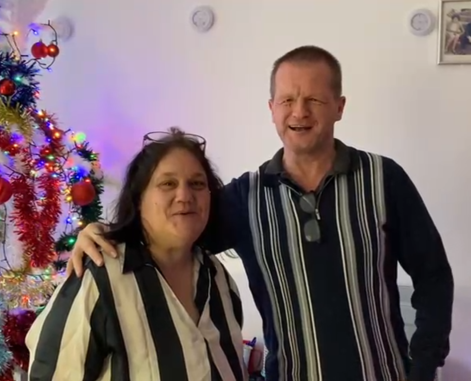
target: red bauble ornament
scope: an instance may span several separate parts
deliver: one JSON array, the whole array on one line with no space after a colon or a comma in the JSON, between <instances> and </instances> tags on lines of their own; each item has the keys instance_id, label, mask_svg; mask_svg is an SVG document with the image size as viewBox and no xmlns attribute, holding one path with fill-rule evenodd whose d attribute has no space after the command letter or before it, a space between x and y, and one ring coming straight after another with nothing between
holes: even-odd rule
<instances>
[{"instance_id":1,"label":"red bauble ornament","mask_svg":"<svg viewBox=\"0 0 471 381\"><path fill-rule=\"evenodd\" d=\"M14 94L16 90L16 86L14 82L11 79L5 78L1 80L0 81L0 94L4 96L10 96Z\"/></svg>"},{"instance_id":2,"label":"red bauble ornament","mask_svg":"<svg viewBox=\"0 0 471 381\"><path fill-rule=\"evenodd\" d=\"M0 205L5 203L11 198L13 194L13 190L12 186L10 182L4 178L0 178Z\"/></svg>"},{"instance_id":3,"label":"red bauble ornament","mask_svg":"<svg viewBox=\"0 0 471 381\"><path fill-rule=\"evenodd\" d=\"M47 52L48 56L54 58L58 56L60 52L59 47L55 44L51 43L51 44L47 46Z\"/></svg>"},{"instance_id":4,"label":"red bauble ornament","mask_svg":"<svg viewBox=\"0 0 471 381\"><path fill-rule=\"evenodd\" d=\"M71 196L74 203L79 206L84 206L90 204L95 199L96 195L95 189L91 182L87 181L81 181L81 182L74 184L71 189Z\"/></svg>"},{"instance_id":5,"label":"red bauble ornament","mask_svg":"<svg viewBox=\"0 0 471 381\"><path fill-rule=\"evenodd\" d=\"M47 46L41 41L40 41L36 43L31 47L31 53L34 58L39 59L44 58L48 56L48 46Z\"/></svg>"}]
</instances>

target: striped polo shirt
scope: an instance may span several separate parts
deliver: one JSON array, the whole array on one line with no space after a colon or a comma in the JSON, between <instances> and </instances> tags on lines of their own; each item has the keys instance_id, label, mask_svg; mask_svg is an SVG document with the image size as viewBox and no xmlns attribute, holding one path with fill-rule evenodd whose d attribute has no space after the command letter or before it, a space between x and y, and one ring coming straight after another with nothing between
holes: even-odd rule
<instances>
[{"instance_id":1,"label":"striped polo shirt","mask_svg":"<svg viewBox=\"0 0 471 381\"><path fill-rule=\"evenodd\" d=\"M225 222L220 242L214 242L213 251L234 248L243 261L256 305L262 316L265 342L269 352L266 361L266 381L425 381L432 381L437 367L442 366L449 350L453 293L453 278L441 239L418 192L404 170L394 160L348 147L337 139L335 165L319 188L313 191L317 200L315 213L305 213L300 206L300 199L306 193L284 172L282 164L283 149L256 171L244 174L227 185L223 193L221 208ZM416 321L417 329L409 345L400 311L397 277L399 263L412 278L415 289L412 304L417 311ZM304 225L315 217L320 227L320 241L310 242L304 238Z\"/></svg>"},{"instance_id":2,"label":"striped polo shirt","mask_svg":"<svg viewBox=\"0 0 471 381\"><path fill-rule=\"evenodd\" d=\"M105 266L98 267L88 260L83 277L70 276L56 291L45 309L37 318L27 336L26 343L30 351L29 379L37 381L75 381L244 381L247 377L243 361L242 316L241 303L235 283L217 258L208 256L199 249L195 262L195 302L201 317L196 325L174 294L144 247L140 245L120 245L118 260L105 256Z\"/></svg>"}]
</instances>

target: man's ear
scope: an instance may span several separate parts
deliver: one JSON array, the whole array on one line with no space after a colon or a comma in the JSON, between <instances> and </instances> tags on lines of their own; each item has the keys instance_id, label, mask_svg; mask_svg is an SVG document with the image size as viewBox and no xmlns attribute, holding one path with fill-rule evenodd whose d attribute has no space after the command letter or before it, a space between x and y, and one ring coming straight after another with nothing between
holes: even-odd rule
<instances>
[{"instance_id":1,"label":"man's ear","mask_svg":"<svg viewBox=\"0 0 471 381\"><path fill-rule=\"evenodd\" d=\"M341 96L338 100L338 103L337 116L336 120L339 121L342 119L343 114L346 103L346 98L345 96Z\"/></svg>"},{"instance_id":2,"label":"man's ear","mask_svg":"<svg viewBox=\"0 0 471 381\"><path fill-rule=\"evenodd\" d=\"M274 118L273 111L274 102L273 99L269 99L268 101L268 105L272 116L272 122L274 122Z\"/></svg>"}]
</instances>

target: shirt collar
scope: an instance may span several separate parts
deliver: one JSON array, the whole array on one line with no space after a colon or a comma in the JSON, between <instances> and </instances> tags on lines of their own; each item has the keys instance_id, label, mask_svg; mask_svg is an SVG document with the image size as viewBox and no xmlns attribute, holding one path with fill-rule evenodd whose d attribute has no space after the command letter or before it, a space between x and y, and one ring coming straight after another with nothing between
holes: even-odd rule
<instances>
[{"instance_id":1,"label":"shirt collar","mask_svg":"<svg viewBox=\"0 0 471 381\"><path fill-rule=\"evenodd\" d=\"M353 169L357 162L354 148L346 146L344 143L337 139L335 139L335 146L336 154L332 170L329 174L331 175L335 175L348 173L351 169ZM282 149L278 150L272 159L267 164L263 173L267 179L276 177L277 181L279 176L287 175L284 170L282 161L284 150Z\"/></svg>"},{"instance_id":2,"label":"shirt collar","mask_svg":"<svg viewBox=\"0 0 471 381\"><path fill-rule=\"evenodd\" d=\"M141 242L137 243L134 242L130 243L122 244L118 251L124 255L120 256L121 260L121 266L123 274L136 271L145 266L150 266L158 269L157 265L153 259L147 247ZM217 269L209 256L210 254L199 247L195 245L194 250L195 256L200 263L200 265L205 267L213 271Z\"/></svg>"}]
</instances>

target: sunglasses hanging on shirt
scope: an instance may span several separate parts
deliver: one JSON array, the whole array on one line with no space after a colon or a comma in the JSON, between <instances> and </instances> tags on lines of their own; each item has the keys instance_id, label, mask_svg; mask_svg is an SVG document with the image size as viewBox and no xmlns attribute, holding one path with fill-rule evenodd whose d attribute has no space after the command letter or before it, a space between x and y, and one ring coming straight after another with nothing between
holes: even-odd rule
<instances>
[{"instance_id":1,"label":"sunglasses hanging on shirt","mask_svg":"<svg viewBox=\"0 0 471 381\"><path fill-rule=\"evenodd\" d=\"M300 200L300 207L302 211L306 213L311 215L311 217L305 224L303 230L304 234L304 238L309 242L315 242L319 243L321 239L321 232L319 222L320 218L317 206L318 202L316 196L312 191L303 195Z\"/></svg>"}]
</instances>

